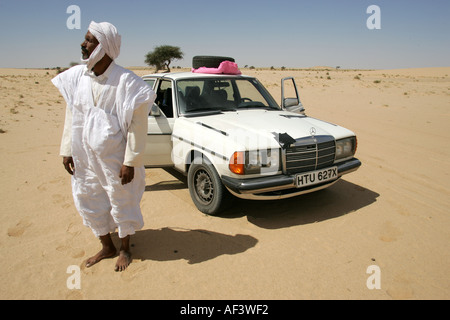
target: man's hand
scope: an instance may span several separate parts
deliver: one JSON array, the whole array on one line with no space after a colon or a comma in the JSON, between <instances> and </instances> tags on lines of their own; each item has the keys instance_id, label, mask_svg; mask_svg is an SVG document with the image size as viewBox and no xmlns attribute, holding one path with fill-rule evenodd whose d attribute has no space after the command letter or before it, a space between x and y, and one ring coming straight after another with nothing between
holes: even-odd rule
<instances>
[{"instance_id":1,"label":"man's hand","mask_svg":"<svg viewBox=\"0 0 450 320\"><path fill-rule=\"evenodd\" d=\"M72 175L74 174L75 170L74 162L72 157L63 157L63 164L67 172Z\"/></svg>"},{"instance_id":2,"label":"man's hand","mask_svg":"<svg viewBox=\"0 0 450 320\"><path fill-rule=\"evenodd\" d=\"M121 182L123 186L124 185L131 182L133 180L134 176L134 167L130 167L125 165L122 165L119 176L121 178Z\"/></svg>"}]
</instances>

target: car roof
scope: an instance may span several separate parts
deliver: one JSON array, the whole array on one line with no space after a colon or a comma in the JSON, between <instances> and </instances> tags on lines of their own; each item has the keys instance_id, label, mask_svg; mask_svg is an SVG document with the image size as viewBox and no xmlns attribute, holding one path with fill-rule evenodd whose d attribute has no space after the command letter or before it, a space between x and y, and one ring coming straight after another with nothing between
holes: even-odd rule
<instances>
[{"instance_id":1,"label":"car roof","mask_svg":"<svg viewBox=\"0 0 450 320\"><path fill-rule=\"evenodd\" d=\"M175 80L185 79L208 78L231 78L229 77L236 78L253 78L253 77L242 75L219 74L196 73L190 72L180 72L178 73L158 73L150 74L142 76L143 79L150 78L163 78Z\"/></svg>"}]
</instances>

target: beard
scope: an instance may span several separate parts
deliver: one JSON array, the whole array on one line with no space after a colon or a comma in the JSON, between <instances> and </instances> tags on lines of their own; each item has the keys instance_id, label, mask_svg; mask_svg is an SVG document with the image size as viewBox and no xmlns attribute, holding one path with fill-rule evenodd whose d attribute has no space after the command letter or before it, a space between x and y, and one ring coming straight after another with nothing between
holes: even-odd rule
<instances>
[{"instance_id":1,"label":"beard","mask_svg":"<svg viewBox=\"0 0 450 320\"><path fill-rule=\"evenodd\" d=\"M90 54L88 50L86 48L82 47L81 48L82 58L86 60L87 59L89 58Z\"/></svg>"},{"instance_id":2,"label":"beard","mask_svg":"<svg viewBox=\"0 0 450 320\"><path fill-rule=\"evenodd\" d=\"M97 46L91 54L88 53L87 50L82 50L81 62L86 65L89 70L92 70L96 63L100 61L103 57L105 54L105 52L101 44L98 44Z\"/></svg>"}]
</instances>

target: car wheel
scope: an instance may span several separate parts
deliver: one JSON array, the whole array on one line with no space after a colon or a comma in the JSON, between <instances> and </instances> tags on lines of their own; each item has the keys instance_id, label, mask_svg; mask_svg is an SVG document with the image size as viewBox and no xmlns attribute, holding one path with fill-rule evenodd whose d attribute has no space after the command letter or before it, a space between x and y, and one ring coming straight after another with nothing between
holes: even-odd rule
<instances>
[{"instance_id":1,"label":"car wheel","mask_svg":"<svg viewBox=\"0 0 450 320\"><path fill-rule=\"evenodd\" d=\"M221 62L226 61L228 61L235 62L234 58L229 57L213 56L197 56L193 57L193 69L197 69L201 67L212 68L218 68Z\"/></svg>"},{"instance_id":2,"label":"car wheel","mask_svg":"<svg viewBox=\"0 0 450 320\"><path fill-rule=\"evenodd\" d=\"M197 157L191 165L188 172L188 186L191 197L194 203L199 210L205 214L214 215L218 214L225 208L225 204L229 194L228 191L223 184L217 172L211 163L206 158Z\"/></svg>"}]
</instances>

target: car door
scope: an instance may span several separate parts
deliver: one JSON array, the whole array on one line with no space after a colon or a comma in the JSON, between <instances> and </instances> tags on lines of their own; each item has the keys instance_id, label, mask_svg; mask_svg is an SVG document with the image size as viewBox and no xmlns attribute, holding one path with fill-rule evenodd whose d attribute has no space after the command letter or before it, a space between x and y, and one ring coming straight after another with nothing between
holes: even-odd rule
<instances>
[{"instance_id":1,"label":"car door","mask_svg":"<svg viewBox=\"0 0 450 320\"><path fill-rule=\"evenodd\" d=\"M155 82L153 88L157 95L155 102L152 107L148 119L148 130L146 142L146 147L144 157L144 165L147 167L163 167L174 166L171 158L172 146L171 136L175 119L174 118L175 112L173 82L168 79L154 78ZM147 83L151 84L152 78L146 78Z\"/></svg>"}]
</instances>

